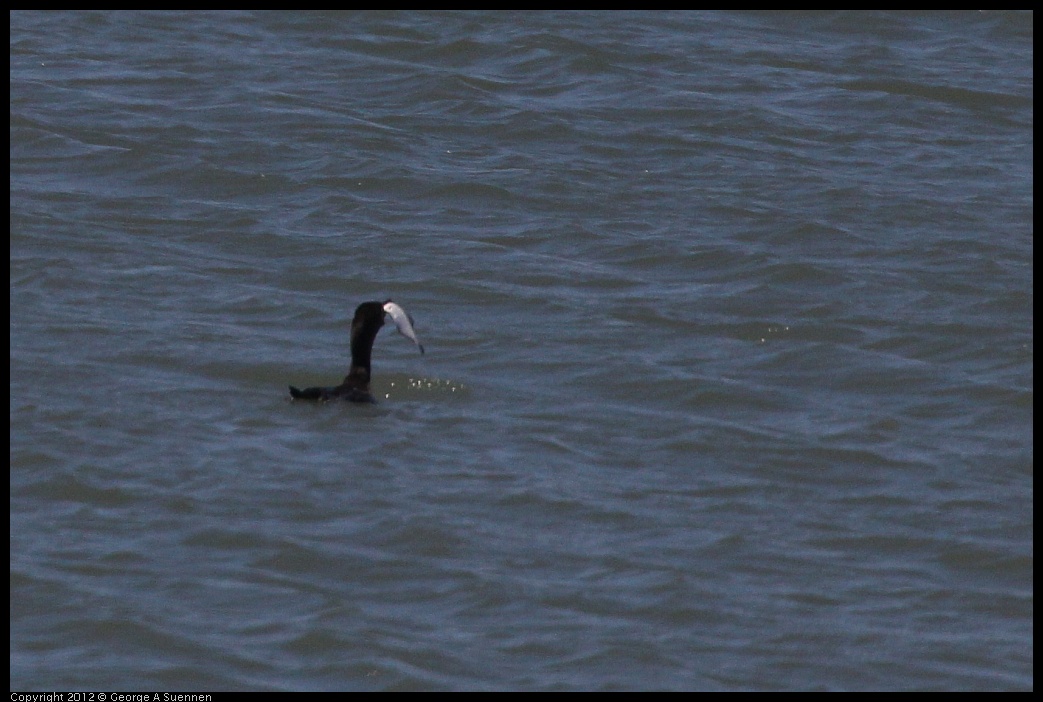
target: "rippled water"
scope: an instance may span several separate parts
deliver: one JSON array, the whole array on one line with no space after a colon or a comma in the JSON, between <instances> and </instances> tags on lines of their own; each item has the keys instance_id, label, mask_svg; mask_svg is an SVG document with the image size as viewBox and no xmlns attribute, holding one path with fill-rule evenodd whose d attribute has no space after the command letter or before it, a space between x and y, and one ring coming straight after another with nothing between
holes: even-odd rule
<instances>
[{"instance_id":1,"label":"rippled water","mask_svg":"<svg viewBox=\"0 0 1043 702\"><path fill-rule=\"evenodd\" d=\"M11 681L12 690L225 689L1032 689L1032 14L1018 13L219 13L17 12L11 14ZM374 345L375 406L292 404L286 386L338 383L348 366L347 327L358 302L391 297L413 313L426 355L386 328Z\"/></svg>"}]
</instances>

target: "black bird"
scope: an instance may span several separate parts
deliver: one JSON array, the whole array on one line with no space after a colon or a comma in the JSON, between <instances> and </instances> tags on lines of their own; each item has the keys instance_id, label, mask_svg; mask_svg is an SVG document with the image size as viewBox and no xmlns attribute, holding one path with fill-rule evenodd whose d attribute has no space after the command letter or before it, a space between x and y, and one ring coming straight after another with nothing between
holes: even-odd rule
<instances>
[{"instance_id":1,"label":"black bird","mask_svg":"<svg viewBox=\"0 0 1043 702\"><path fill-rule=\"evenodd\" d=\"M324 401L339 399L356 402L377 402L370 392L371 364L372 347L377 334L383 325L386 312L383 303L377 301L363 302L357 307L351 326L351 365L348 374L340 385L333 387L311 387L302 390L289 385L290 394L294 399Z\"/></svg>"}]
</instances>

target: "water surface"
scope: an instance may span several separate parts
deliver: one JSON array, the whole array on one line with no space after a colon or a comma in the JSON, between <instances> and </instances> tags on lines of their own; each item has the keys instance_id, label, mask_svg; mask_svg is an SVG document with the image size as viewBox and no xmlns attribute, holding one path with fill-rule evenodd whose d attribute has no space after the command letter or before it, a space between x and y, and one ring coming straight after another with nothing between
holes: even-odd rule
<instances>
[{"instance_id":1,"label":"water surface","mask_svg":"<svg viewBox=\"0 0 1043 702\"><path fill-rule=\"evenodd\" d=\"M1018 13L250 13L12 12L11 19L11 689L20 690L560 690L1030 689L1033 685L1032 268L1032 14ZM413 314L426 355L387 328L374 345L374 406L291 404L286 385L336 384L347 370L348 323L358 302L392 297Z\"/></svg>"}]
</instances>

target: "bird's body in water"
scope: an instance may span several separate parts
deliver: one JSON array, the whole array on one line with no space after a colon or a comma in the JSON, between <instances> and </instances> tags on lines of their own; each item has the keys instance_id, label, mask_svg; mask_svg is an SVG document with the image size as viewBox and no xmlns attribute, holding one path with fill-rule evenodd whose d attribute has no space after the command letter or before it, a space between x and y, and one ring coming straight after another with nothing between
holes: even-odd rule
<instances>
[{"instance_id":1,"label":"bird's body in water","mask_svg":"<svg viewBox=\"0 0 1043 702\"><path fill-rule=\"evenodd\" d=\"M320 401L339 399L355 402L367 402L372 403L376 401L370 392L371 362L372 347L377 334L384 324L385 315L391 314L400 328L399 318L407 317L403 309L389 300L384 303L374 301L361 303L357 308L351 326L351 364L348 374L340 385L329 387L314 387L299 389L293 386L288 387L293 399ZM410 325L409 337L419 345Z\"/></svg>"}]
</instances>

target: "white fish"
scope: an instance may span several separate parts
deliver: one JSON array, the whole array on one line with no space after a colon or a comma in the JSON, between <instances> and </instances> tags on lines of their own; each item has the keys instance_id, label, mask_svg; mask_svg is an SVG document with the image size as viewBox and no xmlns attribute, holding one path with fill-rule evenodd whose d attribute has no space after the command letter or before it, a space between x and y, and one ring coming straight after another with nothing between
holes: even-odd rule
<instances>
[{"instance_id":1,"label":"white fish","mask_svg":"<svg viewBox=\"0 0 1043 702\"><path fill-rule=\"evenodd\" d=\"M413 341L417 346L422 354L424 354L424 347L419 341L413 327L413 321L411 317L402 307L390 300L384 302L383 309L390 316L396 325L399 333Z\"/></svg>"}]
</instances>

